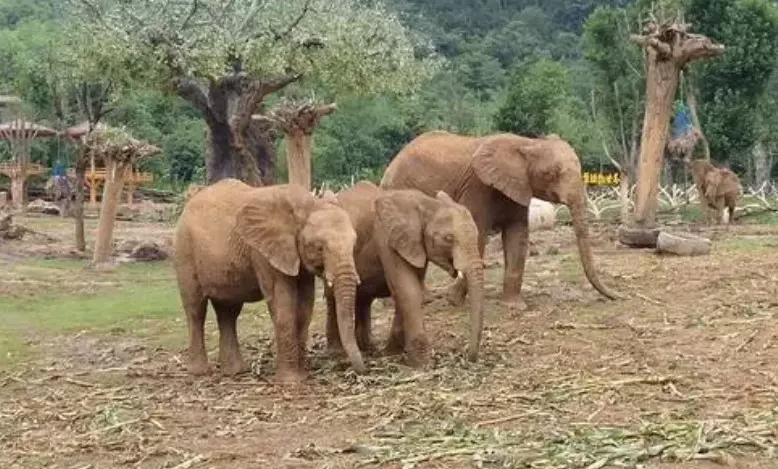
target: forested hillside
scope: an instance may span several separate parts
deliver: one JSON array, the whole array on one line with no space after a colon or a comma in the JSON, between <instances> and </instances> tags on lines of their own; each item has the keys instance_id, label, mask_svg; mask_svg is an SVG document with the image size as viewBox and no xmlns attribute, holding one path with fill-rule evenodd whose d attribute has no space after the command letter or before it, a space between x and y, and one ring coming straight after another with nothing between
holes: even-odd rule
<instances>
[{"instance_id":1,"label":"forested hillside","mask_svg":"<svg viewBox=\"0 0 778 469\"><path fill-rule=\"evenodd\" d=\"M629 41L629 34L639 32L642 20L666 8L682 10L695 29L728 46L725 57L688 68L679 99L691 90L698 95L698 113L714 159L726 163L751 182L777 176L771 157L778 147L778 79L775 72L778 53L778 7L771 0L694 0L662 2L609 0L388 0L388 5L410 29L418 45L427 42L445 59L433 77L410 90L361 93L335 92L324 82L302 83L295 92L338 102L338 112L324 119L314 133L314 174L316 182L345 182L355 178L379 178L384 166L405 143L424 130L443 129L477 135L501 130L533 135L554 132L571 141L589 169L611 166L613 161L628 161L642 117L643 69L640 49ZM81 61L94 51L62 51L60 45L68 13L67 0L0 0L0 51L3 67L0 76L0 93L22 96L32 119L59 128L84 120L77 98L63 96L50 78L59 61ZM204 177L205 122L197 109L164 87L144 85L142 69L127 74L127 80L111 92L111 111L104 121L127 126L135 135L163 147L163 157L146 162L146 169L157 173L157 185L178 187ZM33 158L50 167L57 161L72 162L72 150L67 143L55 140L37 143ZM282 134L276 140L279 151L278 172L283 179L285 170ZM267 100L269 107L279 96L274 96Z\"/></svg>"}]
</instances>

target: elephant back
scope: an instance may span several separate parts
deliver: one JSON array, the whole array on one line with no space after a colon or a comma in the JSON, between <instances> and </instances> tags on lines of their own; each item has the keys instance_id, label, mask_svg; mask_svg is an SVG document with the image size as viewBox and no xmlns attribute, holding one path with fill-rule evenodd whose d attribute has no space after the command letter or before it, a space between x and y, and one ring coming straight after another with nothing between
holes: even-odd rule
<instances>
[{"instance_id":1,"label":"elephant back","mask_svg":"<svg viewBox=\"0 0 778 469\"><path fill-rule=\"evenodd\" d=\"M432 131L419 136L410 142L396 155L387 168L379 186L384 189L416 189L428 195L433 196L440 190L446 191L453 190L463 177L469 167L476 149L480 144L483 138L460 135L443 131Z\"/></svg>"}]
</instances>

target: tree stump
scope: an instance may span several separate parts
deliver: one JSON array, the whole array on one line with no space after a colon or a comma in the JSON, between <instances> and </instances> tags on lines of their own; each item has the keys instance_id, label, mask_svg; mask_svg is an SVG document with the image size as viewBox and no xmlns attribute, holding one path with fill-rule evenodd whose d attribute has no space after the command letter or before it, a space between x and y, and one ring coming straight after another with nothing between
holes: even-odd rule
<instances>
[{"instance_id":1,"label":"tree stump","mask_svg":"<svg viewBox=\"0 0 778 469\"><path fill-rule=\"evenodd\" d=\"M710 253L712 243L709 239L686 233L678 233L672 234L667 232L663 232L659 234L657 241L657 253L667 253L682 256L693 256L706 255Z\"/></svg>"}]
</instances>

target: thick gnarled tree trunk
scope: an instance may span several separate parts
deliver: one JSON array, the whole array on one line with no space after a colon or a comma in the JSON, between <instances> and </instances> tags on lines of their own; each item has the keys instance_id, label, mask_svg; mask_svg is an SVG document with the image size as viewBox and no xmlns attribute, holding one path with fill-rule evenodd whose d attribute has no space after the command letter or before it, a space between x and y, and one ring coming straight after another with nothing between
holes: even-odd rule
<instances>
[{"instance_id":1,"label":"thick gnarled tree trunk","mask_svg":"<svg viewBox=\"0 0 778 469\"><path fill-rule=\"evenodd\" d=\"M689 25L669 24L658 25L652 22L647 27L642 36L633 36L632 40L644 48L646 64L646 94L644 119L640 150L634 222L638 227L649 228L655 226L658 207L658 191L660 174L663 167L664 152L667 145L669 124L673 101L678 88L680 73L689 62L700 59L714 57L723 53L725 46L715 43L705 36L687 33Z\"/></svg>"},{"instance_id":2,"label":"thick gnarled tree trunk","mask_svg":"<svg viewBox=\"0 0 778 469\"><path fill-rule=\"evenodd\" d=\"M232 74L203 84L195 79L180 73L174 84L179 95L194 105L203 115L208 128L206 159L206 177L209 184L225 178L237 178L251 185L269 185L275 183L275 154L272 133L263 123L252 119L251 116L261 111L261 105L264 97L298 80L301 75L291 75L269 79L258 79L250 76L244 72L237 70Z\"/></svg>"}]
</instances>

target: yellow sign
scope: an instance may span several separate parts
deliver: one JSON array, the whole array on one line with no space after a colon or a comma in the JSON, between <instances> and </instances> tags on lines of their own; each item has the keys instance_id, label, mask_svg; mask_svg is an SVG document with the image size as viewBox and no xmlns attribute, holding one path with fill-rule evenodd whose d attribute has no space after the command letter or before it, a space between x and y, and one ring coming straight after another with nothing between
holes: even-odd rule
<instances>
[{"instance_id":1,"label":"yellow sign","mask_svg":"<svg viewBox=\"0 0 778 469\"><path fill-rule=\"evenodd\" d=\"M582 176L584 184L589 185L609 186L620 185L620 177L619 173L596 173L584 172Z\"/></svg>"}]
</instances>

